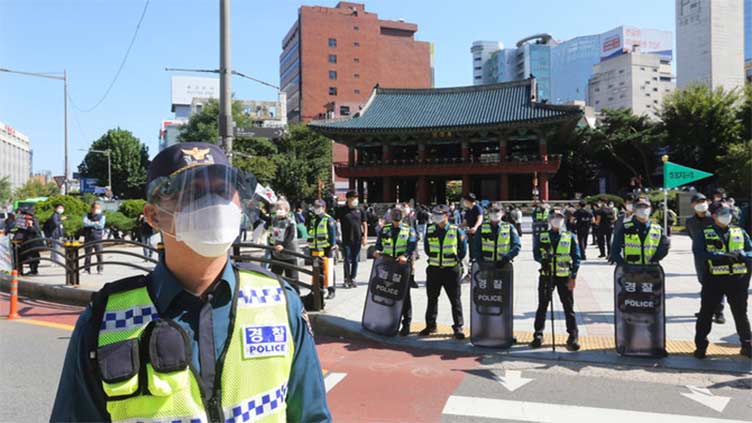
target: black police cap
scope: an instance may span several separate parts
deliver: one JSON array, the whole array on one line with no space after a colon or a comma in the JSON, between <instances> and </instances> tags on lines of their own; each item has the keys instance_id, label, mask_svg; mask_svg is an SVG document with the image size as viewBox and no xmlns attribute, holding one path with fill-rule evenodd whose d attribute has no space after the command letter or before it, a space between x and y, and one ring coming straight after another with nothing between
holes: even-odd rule
<instances>
[{"instance_id":1,"label":"black police cap","mask_svg":"<svg viewBox=\"0 0 752 423\"><path fill-rule=\"evenodd\" d=\"M192 167L214 165L223 165L231 167L231 165L223 150L214 144L202 142L186 142L173 145L164 149L154 157L148 169L146 185L148 187L151 182L156 179L162 177L168 177Z\"/></svg>"}]
</instances>

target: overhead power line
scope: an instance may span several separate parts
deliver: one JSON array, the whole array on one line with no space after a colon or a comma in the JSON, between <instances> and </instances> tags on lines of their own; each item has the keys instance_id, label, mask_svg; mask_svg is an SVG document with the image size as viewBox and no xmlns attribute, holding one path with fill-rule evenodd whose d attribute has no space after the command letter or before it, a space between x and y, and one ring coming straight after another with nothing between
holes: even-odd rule
<instances>
[{"instance_id":1,"label":"overhead power line","mask_svg":"<svg viewBox=\"0 0 752 423\"><path fill-rule=\"evenodd\" d=\"M94 105L89 108L84 108L86 109L79 108L72 98L70 99L74 108L83 113L91 112L104 102L120 75L128 58L136 39L142 23L147 11L150 1L151 0L147 0L129 44L122 60L112 80L104 93L98 101Z\"/></svg>"}]
</instances>

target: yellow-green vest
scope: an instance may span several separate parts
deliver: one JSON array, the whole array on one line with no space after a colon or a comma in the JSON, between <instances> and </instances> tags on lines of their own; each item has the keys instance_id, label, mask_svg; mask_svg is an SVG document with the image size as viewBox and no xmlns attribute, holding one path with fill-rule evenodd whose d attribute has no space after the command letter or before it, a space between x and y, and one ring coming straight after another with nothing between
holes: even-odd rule
<instances>
[{"instance_id":1,"label":"yellow-green vest","mask_svg":"<svg viewBox=\"0 0 752 423\"><path fill-rule=\"evenodd\" d=\"M405 224L401 224L399 228L399 232L396 243L394 241L392 231L394 229L393 225L387 225L382 230L381 237L381 241L383 249L383 253L393 257L398 257L406 252L411 232L411 228Z\"/></svg>"},{"instance_id":2,"label":"yellow-green vest","mask_svg":"<svg viewBox=\"0 0 752 423\"><path fill-rule=\"evenodd\" d=\"M560 231L560 238L553 255L553 259L548 266L544 265L541 269L541 275L549 276L551 271L557 277L569 277L571 274L571 262L572 234L567 231ZM551 252L551 240L549 231L542 231L539 236L539 248L541 255ZM550 247L545 248L546 244Z\"/></svg>"},{"instance_id":3,"label":"yellow-green vest","mask_svg":"<svg viewBox=\"0 0 752 423\"><path fill-rule=\"evenodd\" d=\"M146 280L139 286L112 292L106 296L98 333L96 357L101 371L106 349L120 345L133 346L142 352L135 373L110 381L101 381L107 399L106 406L112 421L219 422L286 422L286 399L294 346L289 320L285 290L278 280L257 272L241 270L238 275L234 308L231 317L232 334L228 338L223 355L218 359L215 386L221 394L219 398L202 398L197 375L189 361L184 368L164 373L155 370L148 353L150 345L147 334L161 318L148 291Z\"/></svg>"},{"instance_id":4,"label":"yellow-green vest","mask_svg":"<svg viewBox=\"0 0 752 423\"><path fill-rule=\"evenodd\" d=\"M481 226L481 231L482 255L484 260L494 262L502 259L511 249L511 225L506 222L499 222L498 226L498 230L496 238L493 237L492 227L490 223L483 223Z\"/></svg>"},{"instance_id":5,"label":"yellow-green vest","mask_svg":"<svg viewBox=\"0 0 752 423\"><path fill-rule=\"evenodd\" d=\"M644 265L649 264L656 252L660 243L663 228L659 225L648 222L649 228L646 236L644 242L640 239L639 233L629 233L635 226L634 221L624 222L624 256L626 264Z\"/></svg>"},{"instance_id":6,"label":"yellow-green vest","mask_svg":"<svg viewBox=\"0 0 752 423\"><path fill-rule=\"evenodd\" d=\"M729 231L728 244L724 245L720 236L712 226L706 227L704 233L707 251L721 253L730 252L743 251L744 247L744 232L739 226L729 225ZM746 264L743 262L739 262L730 264L715 264L712 259L708 261L708 267L710 275L733 275L746 274L748 271ZM720 248L716 245L720 245Z\"/></svg>"},{"instance_id":7,"label":"yellow-green vest","mask_svg":"<svg viewBox=\"0 0 752 423\"><path fill-rule=\"evenodd\" d=\"M324 213L317 224L315 224L316 217L311 220L311 224L308 230L309 232L309 248L313 250L323 250L332 246L329 241L329 230L328 226L331 218L329 215Z\"/></svg>"},{"instance_id":8,"label":"yellow-green vest","mask_svg":"<svg viewBox=\"0 0 752 423\"><path fill-rule=\"evenodd\" d=\"M442 244L436 234L437 225L431 224L426 231L426 236L429 244L428 259L428 265L434 267L452 268L458 265L458 246L460 241L457 226L453 224L447 224Z\"/></svg>"},{"instance_id":9,"label":"yellow-green vest","mask_svg":"<svg viewBox=\"0 0 752 423\"><path fill-rule=\"evenodd\" d=\"M546 208L539 207L533 210L533 221L536 222L545 222L547 219L549 212Z\"/></svg>"}]
</instances>

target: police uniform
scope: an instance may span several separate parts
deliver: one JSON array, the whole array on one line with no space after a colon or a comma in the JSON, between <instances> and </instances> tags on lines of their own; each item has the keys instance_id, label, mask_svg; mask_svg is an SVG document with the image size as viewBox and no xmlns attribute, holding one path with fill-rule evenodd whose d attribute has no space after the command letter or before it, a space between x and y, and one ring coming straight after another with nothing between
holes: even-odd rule
<instances>
[{"instance_id":1,"label":"police uniform","mask_svg":"<svg viewBox=\"0 0 752 423\"><path fill-rule=\"evenodd\" d=\"M199 296L187 291L162 258L152 273L110 283L92 297L92 302L82 314L71 337L50 421L123 421L240 422L331 421L331 416L326 405L325 389L311 330L300 300L292 288L275 275L258 266L247 264L235 265L229 260L216 280ZM178 173L190 166L217 164L229 167L229 163L218 146L202 143L183 143L165 149L155 157L149 172L148 181Z\"/></svg>"},{"instance_id":2,"label":"police uniform","mask_svg":"<svg viewBox=\"0 0 752 423\"><path fill-rule=\"evenodd\" d=\"M332 272L331 285L327 287L328 293L328 298L334 298L336 276L334 276L334 248L336 245L336 222L329 214L323 213L320 215L313 215L309 221L308 234L309 237L308 242L310 252L314 255L321 255L329 258L330 266L332 266ZM323 200L316 200L315 204L318 208L324 205Z\"/></svg>"},{"instance_id":3,"label":"police uniform","mask_svg":"<svg viewBox=\"0 0 752 423\"><path fill-rule=\"evenodd\" d=\"M481 225L478 236L474 237L472 241L471 247L475 252L475 256L480 263L498 263L502 265L509 262L518 255L521 247L520 238L515 228L512 224L505 222L494 223L489 220Z\"/></svg>"},{"instance_id":4,"label":"police uniform","mask_svg":"<svg viewBox=\"0 0 752 423\"><path fill-rule=\"evenodd\" d=\"M392 224L387 224L379 231L375 246L375 250L396 259L401 256L404 256L411 261L417 246L417 235L416 230L403 222L397 228ZM412 312L410 286L408 283L402 313L402 329L399 333L404 336L409 334L412 317Z\"/></svg>"},{"instance_id":5,"label":"police uniform","mask_svg":"<svg viewBox=\"0 0 752 423\"><path fill-rule=\"evenodd\" d=\"M701 259L705 264L701 297L701 307L696 324L695 344L697 349L694 354L698 358L704 358L708 343L707 336L711 329L713 315L721 298L725 295L732 313L742 347L741 353L749 357L752 350L750 324L747 314L748 291L750 282L750 269L752 261L752 243L747 233L741 228L732 224L726 227L721 227L714 223L703 229L702 235L693 245L693 253Z\"/></svg>"},{"instance_id":6,"label":"police uniform","mask_svg":"<svg viewBox=\"0 0 752 423\"><path fill-rule=\"evenodd\" d=\"M575 235L568 231L551 229L541 232L538 237L534 239L533 251L535 260L541 264L538 286L538 304L534 324L534 347L540 346L545 326L546 315L554 288L558 291L559 298L563 306L567 331L569 335L568 344L575 345L578 337L578 331L574 309L574 302L573 291L569 289L568 282L570 278L575 279L579 268L580 260L579 249Z\"/></svg>"},{"instance_id":7,"label":"police uniform","mask_svg":"<svg viewBox=\"0 0 752 423\"><path fill-rule=\"evenodd\" d=\"M634 217L624 223L621 231L617 232L613 243L613 259L617 264L642 265L657 263L667 255L669 246L667 238L663 234L662 227L649 221L644 224Z\"/></svg>"},{"instance_id":8,"label":"police uniform","mask_svg":"<svg viewBox=\"0 0 752 423\"><path fill-rule=\"evenodd\" d=\"M436 321L438 310L438 300L442 287L448 296L451 304L453 323L453 329L457 338L464 338L462 330L464 325L461 298L461 269L460 264L466 255L467 243L464 232L455 225L447 222L443 226L433 223L427 227L424 248L428 258L428 266L426 272L427 279L426 284L428 300L425 318L427 327L420 334L427 335L436 331ZM439 205L434 211L434 215L438 212L448 216L448 207Z\"/></svg>"}]
</instances>

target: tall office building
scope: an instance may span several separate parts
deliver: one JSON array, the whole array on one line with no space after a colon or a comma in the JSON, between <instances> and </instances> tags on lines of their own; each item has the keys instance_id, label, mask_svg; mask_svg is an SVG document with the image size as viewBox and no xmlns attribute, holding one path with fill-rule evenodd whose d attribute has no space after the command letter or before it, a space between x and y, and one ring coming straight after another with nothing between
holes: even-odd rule
<instances>
[{"instance_id":1,"label":"tall office building","mask_svg":"<svg viewBox=\"0 0 752 423\"><path fill-rule=\"evenodd\" d=\"M484 76L484 65L486 65L493 54L504 48L502 43L497 41L476 41L472 43L471 51L473 58L473 85L480 85L484 83L484 80L488 80L488 76ZM486 70L489 66L485 66Z\"/></svg>"},{"instance_id":2,"label":"tall office building","mask_svg":"<svg viewBox=\"0 0 752 423\"><path fill-rule=\"evenodd\" d=\"M607 109L629 108L636 115L646 115L652 118L657 118L657 112L663 101L663 97L676 89L673 81L670 61L663 56L655 54L641 53L638 49L626 54L612 57L595 65L593 69L593 74L589 81L589 88L587 105L593 107L596 112Z\"/></svg>"},{"instance_id":3,"label":"tall office building","mask_svg":"<svg viewBox=\"0 0 752 423\"><path fill-rule=\"evenodd\" d=\"M723 87L728 90L741 87L744 83L744 9L743 0L676 0L677 62L677 87L682 88L692 83L703 83L713 89Z\"/></svg>"},{"instance_id":4,"label":"tall office building","mask_svg":"<svg viewBox=\"0 0 752 423\"><path fill-rule=\"evenodd\" d=\"M752 82L752 0L744 0L744 42L745 72L748 81Z\"/></svg>"},{"instance_id":5,"label":"tall office building","mask_svg":"<svg viewBox=\"0 0 752 423\"><path fill-rule=\"evenodd\" d=\"M31 163L32 152L31 151L30 140L27 136L8 125L0 122L0 178L8 177L10 181L12 191L27 182L31 175L32 168Z\"/></svg>"},{"instance_id":6,"label":"tall office building","mask_svg":"<svg viewBox=\"0 0 752 423\"><path fill-rule=\"evenodd\" d=\"M318 6L300 6L296 20L282 41L282 52L279 59L280 86L287 96L287 112L289 122L306 121L328 117L348 116L356 113L369 97L375 85L392 88L428 88L432 87L431 43L415 40L414 36L418 29L417 25L400 20L381 20L376 13L366 12L364 3L339 2L334 8Z\"/></svg>"},{"instance_id":7,"label":"tall office building","mask_svg":"<svg viewBox=\"0 0 752 423\"><path fill-rule=\"evenodd\" d=\"M490 58L481 66L484 71L480 83L475 72L478 66L473 48L474 84L485 84L523 79L532 74L538 81L538 97L558 104L576 101L587 101L588 82L592 74L593 66L603 60L629 52L636 44L643 53L655 53L671 61L672 51L672 35L670 31L647 29L624 25L599 34L581 36L565 41L554 41L549 35L543 34L529 37L519 42L516 49L501 49L491 54Z\"/></svg>"}]
</instances>

